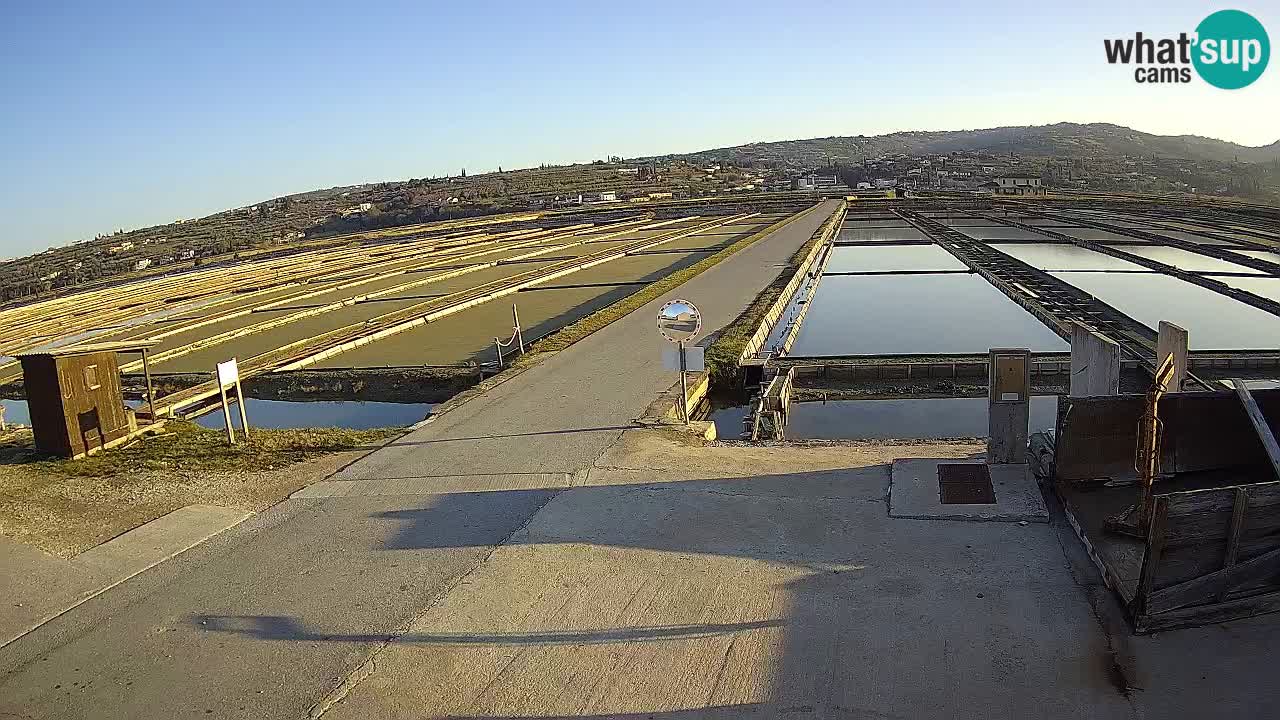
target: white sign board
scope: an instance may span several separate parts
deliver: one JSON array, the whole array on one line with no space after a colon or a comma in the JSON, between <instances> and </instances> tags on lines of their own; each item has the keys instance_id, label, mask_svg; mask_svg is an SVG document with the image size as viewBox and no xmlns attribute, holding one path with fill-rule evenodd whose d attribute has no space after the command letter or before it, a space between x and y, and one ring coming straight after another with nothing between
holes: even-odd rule
<instances>
[{"instance_id":1,"label":"white sign board","mask_svg":"<svg viewBox=\"0 0 1280 720\"><path fill-rule=\"evenodd\" d=\"M218 363L216 367L217 373L217 379L221 387L227 387L235 384L239 380L237 360L234 358L229 361Z\"/></svg>"},{"instance_id":2,"label":"white sign board","mask_svg":"<svg viewBox=\"0 0 1280 720\"><path fill-rule=\"evenodd\" d=\"M705 372L705 359L704 348L696 346L687 346L685 350L686 360L686 370L690 372ZM679 349L675 346L663 350L663 369L673 371L680 371Z\"/></svg>"}]
</instances>

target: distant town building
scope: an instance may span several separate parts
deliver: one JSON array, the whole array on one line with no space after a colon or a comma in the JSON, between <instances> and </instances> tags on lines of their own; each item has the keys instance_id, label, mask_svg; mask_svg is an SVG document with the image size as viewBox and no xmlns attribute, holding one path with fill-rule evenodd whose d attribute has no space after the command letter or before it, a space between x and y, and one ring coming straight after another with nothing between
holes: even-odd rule
<instances>
[{"instance_id":1,"label":"distant town building","mask_svg":"<svg viewBox=\"0 0 1280 720\"><path fill-rule=\"evenodd\" d=\"M647 194L650 199L669 199L673 197L673 193L668 191L663 192L651 192Z\"/></svg>"},{"instance_id":2,"label":"distant town building","mask_svg":"<svg viewBox=\"0 0 1280 720\"><path fill-rule=\"evenodd\" d=\"M150 259L144 258L136 261L134 265L134 270L142 270L146 269L151 266L152 262Z\"/></svg>"},{"instance_id":3,"label":"distant town building","mask_svg":"<svg viewBox=\"0 0 1280 720\"><path fill-rule=\"evenodd\" d=\"M598 195L598 202L612 202L617 201L617 195L616 191L601 191Z\"/></svg>"},{"instance_id":4,"label":"distant town building","mask_svg":"<svg viewBox=\"0 0 1280 720\"><path fill-rule=\"evenodd\" d=\"M347 216L368 211L373 208L373 203L365 202L339 211L340 215Z\"/></svg>"},{"instance_id":5,"label":"distant town building","mask_svg":"<svg viewBox=\"0 0 1280 720\"><path fill-rule=\"evenodd\" d=\"M1045 191L1040 177L1028 175L1011 175L998 176L994 181L996 186L994 190L996 194L1007 195L1043 195Z\"/></svg>"}]
</instances>

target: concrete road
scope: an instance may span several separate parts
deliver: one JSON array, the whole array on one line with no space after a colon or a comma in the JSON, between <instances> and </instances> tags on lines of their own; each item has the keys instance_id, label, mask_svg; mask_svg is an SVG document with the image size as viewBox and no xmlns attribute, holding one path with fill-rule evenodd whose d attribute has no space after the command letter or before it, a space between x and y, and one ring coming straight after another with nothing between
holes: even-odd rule
<instances>
[{"instance_id":1,"label":"concrete road","mask_svg":"<svg viewBox=\"0 0 1280 720\"><path fill-rule=\"evenodd\" d=\"M1274 649L1280 641L1280 615L1134 638L1060 511L1051 524L892 518L887 511L890 460L909 457L966 458L984 452L984 446L946 444L750 448L693 446L658 431L630 430L597 461L582 484L559 493L458 586L383 649L341 701L329 707L325 720L377 718L618 718L660 720L695 718L1034 718L1115 720L1143 718L1271 718L1280 714L1280 691L1270 679ZM295 625L282 635L271 620L239 617L224 634L280 644L327 637L326 628ZM360 481L369 490L381 481Z\"/></svg>"},{"instance_id":2,"label":"concrete road","mask_svg":"<svg viewBox=\"0 0 1280 720\"><path fill-rule=\"evenodd\" d=\"M787 449L760 474L721 476L716 466L693 461L676 468L646 467L629 453L619 457L631 469L592 471L590 484L561 493L459 587L378 655L374 672L325 715L326 719L399 718L633 717L1000 718L1130 718L1129 700L1108 681L1106 643L1068 572L1052 530L1044 526L890 519L884 506L889 474L877 460L823 453L836 469L809 468ZM230 634L272 640L272 628L251 621ZM893 453L916 453L920 449L900 446ZM327 631L308 627L302 638Z\"/></svg>"},{"instance_id":3,"label":"concrete road","mask_svg":"<svg viewBox=\"0 0 1280 720\"><path fill-rule=\"evenodd\" d=\"M575 478L579 478L674 377L661 370L655 318L661 299L441 417L438 421L359 461L335 478L340 483L372 480L342 497L291 500L215 539L80 606L0 651L0 715L35 718L214 717L304 717L384 645L437 603ZM681 287L678 294L701 305L708 332L732 320L836 207L830 201Z\"/></svg>"}]
</instances>

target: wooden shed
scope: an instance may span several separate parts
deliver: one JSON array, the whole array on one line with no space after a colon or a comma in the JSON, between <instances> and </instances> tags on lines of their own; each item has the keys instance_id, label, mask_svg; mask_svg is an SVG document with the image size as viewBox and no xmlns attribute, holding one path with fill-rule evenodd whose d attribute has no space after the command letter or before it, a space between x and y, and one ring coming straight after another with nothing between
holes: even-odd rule
<instances>
[{"instance_id":1,"label":"wooden shed","mask_svg":"<svg viewBox=\"0 0 1280 720\"><path fill-rule=\"evenodd\" d=\"M148 342L118 342L66 346L18 355L21 362L35 446L40 450L68 458L77 458L122 442L137 432L137 424L133 411L124 404L117 356L118 352L143 352L155 343Z\"/></svg>"}]
</instances>

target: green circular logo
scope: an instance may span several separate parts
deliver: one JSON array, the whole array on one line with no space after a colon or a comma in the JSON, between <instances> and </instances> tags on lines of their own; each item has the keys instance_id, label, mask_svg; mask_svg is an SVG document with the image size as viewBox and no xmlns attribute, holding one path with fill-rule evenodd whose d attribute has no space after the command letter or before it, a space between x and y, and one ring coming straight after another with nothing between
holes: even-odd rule
<instances>
[{"instance_id":1,"label":"green circular logo","mask_svg":"<svg viewBox=\"0 0 1280 720\"><path fill-rule=\"evenodd\" d=\"M1237 10L1222 10L1209 15L1198 25L1196 46L1192 59L1198 73L1208 83L1222 89L1240 89L1250 84L1260 77L1268 64L1270 51L1269 38L1261 23L1250 14Z\"/></svg>"}]
</instances>

